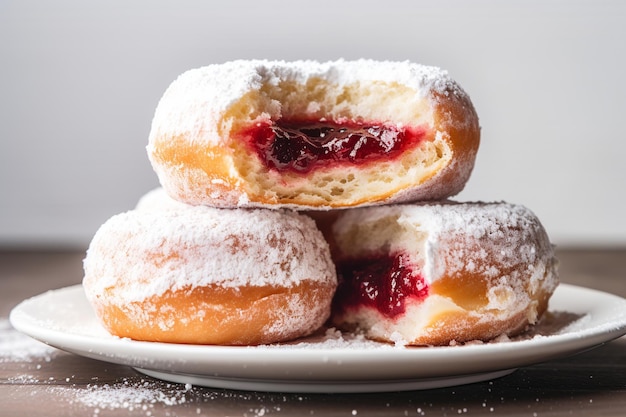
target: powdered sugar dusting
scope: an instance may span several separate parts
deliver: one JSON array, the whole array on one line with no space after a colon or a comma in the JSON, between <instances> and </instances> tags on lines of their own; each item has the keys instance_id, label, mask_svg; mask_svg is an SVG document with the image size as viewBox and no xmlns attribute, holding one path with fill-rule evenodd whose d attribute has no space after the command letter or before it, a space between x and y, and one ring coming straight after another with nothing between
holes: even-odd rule
<instances>
[{"instance_id":1,"label":"powdered sugar dusting","mask_svg":"<svg viewBox=\"0 0 626 417\"><path fill-rule=\"evenodd\" d=\"M149 146L150 150L154 139L165 132L172 136L189 132L196 132L195 140L206 141L220 141L220 117L232 106L247 95L260 92L266 86L277 86L284 82L295 82L302 86L313 80L320 79L339 88L351 84L380 82L405 86L414 90L417 97L434 93L466 95L458 85L450 77L447 72L437 67L405 62L379 61L362 59L352 61L342 60L323 62L308 60L294 61L238 60L191 69L180 75L168 88L158 104L153 121ZM261 112L276 118L281 112L280 103L270 100L262 106ZM188 117L194 114L202 117Z\"/></svg>"},{"instance_id":2,"label":"powdered sugar dusting","mask_svg":"<svg viewBox=\"0 0 626 417\"><path fill-rule=\"evenodd\" d=\"M78 394L75 401L88 407L100 410L112 410L123 409L130 412L135 411L144 411L147 415L151 415L151 411L157 405L163 405L168 406L184 404L188 401L187 397L187 393L192 389L191 385L173 385L167 384L167 391L159 387L163 384L141 380L139 383L130 383L127 379L124 382L112 385L88 385L87 388Z\"/></svg>"},{"instance_id":3,"label":"powdered sugar dusting","mask_svg":"<svg viewBox=\"0 0 626 417\"><path fill-rule=\"evenodd\" d=\"M312 293L303 294L299 293L294 293L289 298L284 308L276 312L275 319L267 323L263 330L263 334L277 335L277 339L284 340L286 335L297 330L301 334L309 334L318 328L328 319L330 312L330 302L322 300L311 306L311 303L306 302L305 298L314 296Z\"/></svg>"},{"instance_id":4,"label":"powdered sugar dusting","mask_svg":"<svg viewBox=\"0 0 626 417\"><path fill-rule=\"evenodd\" d=\"M17 378L9 383L31 383L36 385L32 390L33 398L40 392L44 391L46 396L58 399L69 415L78 415L96 417L121 413L127 415L151 417L158 416L196 415L201 416L222 414L228 407L228 415L238 415L250 417L259 417L280 412L283 405L292 400L290 396L227 390L209 390L186 384L177 384L139 377L125 377L113 383L91 383L84 386L70 385L59 385L54 381L41 381L35 378L21 380Z\"/></svg>"},{"instance_id":5,"label":"powdered sugar dusting","mask_svg":"<svg viewBox=\"0 0 626 417\"><path fill-rule=\"evenodd\" d=\"M37 341L25 335L14 330L7 319L4 318L0 320L0 363L31 362L39 361L40 362L49 362L58 354L58 350L43 343ZM23 378L29 378L29 376L23 376Z\"/></svg>"},{"instance_id":6,"label":"powdered sugar dusting","mask_svg":"<svg viewBox=\"0 0 626 417\"><path fill-rule=\"evenodd\" d=\"M119 302L141 301L151 296L163 294L165 291L216 284L231 288L245 286L291 286L306 280L329 283L336 280L326 242L310 218L295 213L264 210L232 210L186 206L179 209L172 207L167 210L134 210L114 216L101 226L93 238L84 261L85 273L84 282L88 295L101 294L113 288L118 289Z\"/></svg>"},{"instance_id":7,"label":"powdered sugar dusting","mask_svg":"<svg viewBox=\"0 0 626 417\"><path fill-rule=\"evenodd\" d=\"M396 219L400 226L422 231L427 237L423 251L420 255L424 260L423 274L428 282L433 282L444 273L451 275L461 271L483 274L492 277L502 277L506 271L519 264L525 264L539 276L543 276L546 271L540 267L554 257L554 252L546 233L536 216L525 206L501 202L491 203L458 203L450 201L443 203L397 205L350 210L345 212L334 227L336 237L343 235L356 225L370 224L384 218ZM554 288L557 282L553 276L547 284Z\"/></svg>"}]
</instances>

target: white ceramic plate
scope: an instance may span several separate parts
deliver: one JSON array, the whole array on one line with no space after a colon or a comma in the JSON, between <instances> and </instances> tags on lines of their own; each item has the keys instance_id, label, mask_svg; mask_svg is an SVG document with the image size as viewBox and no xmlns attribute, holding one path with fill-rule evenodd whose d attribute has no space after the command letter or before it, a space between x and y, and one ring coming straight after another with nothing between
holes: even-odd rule
<instances>
[{"instance_id":1,"label":"white ceramic plate","mask_svg":"<svg viewBox=\"0 0 626 417\"><path fill-rule=\"evenodd\" d=\"M141 342L110 336L99 324L79 285L47 292L24 301L13 309L9 320L16 329L54 347L83 356L133 367L145 374L173 382L232 389L284 392L378 392L434 388L464 384L491 379L511 373L517 368L583 351L626 334L626 300L617 296L585 288L561 284L550 301L550 310L545 319L532 333L513 340L441 347L404 348L366 341L361 337L330 330L325 333L288 344L252 347L240 347L189 345Z\"/></svg>"}]
</instances>

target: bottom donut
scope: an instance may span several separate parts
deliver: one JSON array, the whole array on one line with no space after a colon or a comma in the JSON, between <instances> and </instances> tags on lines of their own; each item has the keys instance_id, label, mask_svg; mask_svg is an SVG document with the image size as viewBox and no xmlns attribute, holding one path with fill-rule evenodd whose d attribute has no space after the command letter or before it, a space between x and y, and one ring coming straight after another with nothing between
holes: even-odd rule
<instances>
[{"instance_id":1,"label":"bottom donut","mask_svg":"<svg viewBox=\"0 0 626 417\"><path fill-rule=\"evenodd\" d=\"M369 338L402 345L443 345L479 340L487 341L502 335L514 336L537 322L547 308L549 299L558 284L557 263L553 248L543 227L535 215L525 207L504 203L464 203L447 202L434 204L384 206L343 211L333 220L317 216L328 237L338 273L339 285L333 302L332 325L344 330L363 332Z\"/></svg>"},{"instance_id":2,"label":"bottom donut","mask_svg":"<svg viewBox=\"0 0 626 417\"><path fill-rule=\"evenodd\" d=\"M169 201L165 196L155 193L142 199L137 209L116 215L103 224L93 237L85 258L83 286L87 297L105 328L113 335L147 341L200 344L251 345L281 342L308 335L324 324L329 317L331 302L337 282L327 243L311 219L296 213L266 210L232 210L190 206Z\"/></svg>"}]
</instances>

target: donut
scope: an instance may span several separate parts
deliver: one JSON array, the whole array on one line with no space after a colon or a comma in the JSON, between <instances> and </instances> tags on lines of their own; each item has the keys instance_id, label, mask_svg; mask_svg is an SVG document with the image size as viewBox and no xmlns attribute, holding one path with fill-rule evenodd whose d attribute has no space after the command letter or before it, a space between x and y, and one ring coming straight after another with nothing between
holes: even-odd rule
<instances>
[{"instance_id":1,"label":"donut","mask_svg":"<svg viewBox=\"0 0 626 417\"><path fill-rule=\"evenodd\" d=\"M471 341L488 341L503 335L514 336L536 323L546 310L550 298L558 283L558 266L553 249L545 230L535 215L524 206L501 202L488 203L482 202L459 203L447 202L384 206L355 209L342 212L332 226L332 252L337 268L339 283L334 302L331 322L341 329L362 331L369 338L402 345L446 345Z\"/></svg>"},{"instance_id":2,"label":"donut","mask_svg":"<svg viewBox=\"0 0 626 417\"><path fill-rule=\"evenodd\" d=\"M254 345L282 342L310 334L323 325L330 315L331 300L337 285L336 275L327 243L310 218L293 212L263 209L223 209L199 206L176 207L165 205L161 208L154 204L115 215L105 222L95 233L85 256L83 286L88 300L105 329L115 336L144 341L195 344L238 345Z\"/></svg>"},{"instance_id":3,"label":"donut","mask_svg":"<svg viewBox=\"0 0 626 417\"><path fill-rule=\"evenodd\" d=\"M136 210L183 210L190 207L190 205L181 202L170 197L162 187L157 187L147 192L139 198L135 207Z\"/></svg>"},{"instance_id":4,"label":"donut","mask_svg":"<svg viewBox=\"0 0 626 417\"><path fill-rule=\"evenodd\" d=\"M320 62L312 61L294 61L239 60L189 70L178 77L167 89L157 105L150 131L147 153L162 186L175 199L189 204L222 207L259 207L321 210L447 198L462 190L473 168L480 139L478 117L467 93L442 69L413 63L365 60Z\"/></svg>"}]
</instances>

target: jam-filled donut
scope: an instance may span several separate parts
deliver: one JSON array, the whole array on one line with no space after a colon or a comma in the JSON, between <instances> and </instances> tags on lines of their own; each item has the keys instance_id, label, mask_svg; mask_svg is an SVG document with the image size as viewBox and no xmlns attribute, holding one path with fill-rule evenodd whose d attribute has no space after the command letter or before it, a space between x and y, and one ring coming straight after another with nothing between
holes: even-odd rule
<instances>
[{"instance_id":1,"label":"jam-filled donut","mask_svg":"<svg viewBox=\"0 0 626 417\"><path fill-rule=\"evenodd\" d=\"M333 208L440 199L456 194L463 188L472 170L479 144L480 130L476 112L467 94L442 69L405 62L385 62L366 60L348 61L340 60L331 62L236 61L190 70L178 77L168 88L158 104L154 117L147 149L149 157L162 185L173 198L190 204L223 207L285 207L309 209Z\"/></svg>"},{"instance_id":2,"label":"jam-filled donut","mask_svg":"<svg viewBox=\"0 0 626 417\"><path fill-rule=\"evenodd\" d=\"M207 207L168 207L162 210L153 205L115 215L102 225L93 238L84 261L85 275L83 285L88 299L105 328L113 335L146 341L200 344L250 345L285 341L309 334L318 329L329 318L331 301L337 282L327 243L310 218L294 213L262 209L249 210L239 209L230 210Z\"/></svg>"},{"instance_id":3,"label":"jam-filled donut","mask_svg":"<svg viewBox=\"0 0 626 417\"><path fill-rule=\"evenodd\" d=\"M548 301L558 283L557 266L552 246L544 229L535 215L523 206L501 203L457 203L448 202L440 204L400 205L349 210L340 214L332 229L332 250L337 266L339 285L333 307L332 323L343 329L359 329L372 339L409 345L439 345L477 340L489 340L502 335L514 336L536 322L547 308Z\"/></svg>"}]
</instances>

